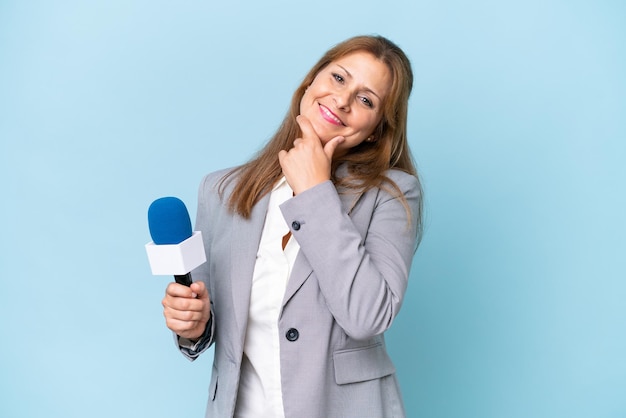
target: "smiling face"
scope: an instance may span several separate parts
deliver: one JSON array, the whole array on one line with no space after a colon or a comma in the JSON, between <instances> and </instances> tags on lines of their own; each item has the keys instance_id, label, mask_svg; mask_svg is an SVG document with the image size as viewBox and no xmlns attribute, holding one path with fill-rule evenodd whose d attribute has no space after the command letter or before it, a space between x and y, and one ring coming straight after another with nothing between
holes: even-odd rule
<instances>
[{"instance_id":1,"label":"smiling face","mask_svg":"<svg viewBox=\"0 0 626 418\"><path fill-rule=\"evenodd\" d=\"M387 66L368 52L355 52L331 62L319 72L300 100L300 114L307 117L323 144L340 135L345 137L345 141L337 148L335 155L345 154L349 149L359 144L372 135L383 114L383 104L391 87L391 75Z\"/></svg>"}]
</instances>

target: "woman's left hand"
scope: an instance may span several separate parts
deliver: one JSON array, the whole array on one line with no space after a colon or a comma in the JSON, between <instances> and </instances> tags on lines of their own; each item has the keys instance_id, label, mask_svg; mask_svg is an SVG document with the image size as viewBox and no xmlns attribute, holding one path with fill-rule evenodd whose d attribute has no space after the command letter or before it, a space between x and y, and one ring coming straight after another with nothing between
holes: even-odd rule
<instances>
[{"instance_id":1,"label":"woman's left hand","mask_svg":"<svg viewBox=\"0 0 626 418\"><path fill-rule=\"evenodd\" d=\"M302 134L302 138L297 138L294 142L294 147L287 151L283 150L279 152L278 156L280 165L288 183L294 192L295 195L325 181L330 179L331 164L333 155L338 145L344 141L344 137L340 136L334 137L325 144L323 144L313 128L309 120L304 115L299 115L296 120L301 128Z\"/></svg>"}]
</instances>

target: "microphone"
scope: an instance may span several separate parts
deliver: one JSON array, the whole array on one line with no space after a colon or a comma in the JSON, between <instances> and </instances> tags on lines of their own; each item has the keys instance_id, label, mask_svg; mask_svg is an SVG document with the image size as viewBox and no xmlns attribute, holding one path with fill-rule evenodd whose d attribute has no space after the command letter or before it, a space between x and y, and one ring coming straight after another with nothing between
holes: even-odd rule
<instances>
[{"instance_id":1,"label":"microphone","mask_svg":"<svg viewBox=\"0 0 626 418\"><path fill-rule=\"evenodd\" d=\"M148 223L152 241L145 245L151 269L153 275L174 275L176 282L189 287L192 282L191 271L205 262L206 258L201 232L192 230L190 218L185 204L179 199L175 197L164 197L153 201L148 210Z\"/></svg>"}]
</instances>

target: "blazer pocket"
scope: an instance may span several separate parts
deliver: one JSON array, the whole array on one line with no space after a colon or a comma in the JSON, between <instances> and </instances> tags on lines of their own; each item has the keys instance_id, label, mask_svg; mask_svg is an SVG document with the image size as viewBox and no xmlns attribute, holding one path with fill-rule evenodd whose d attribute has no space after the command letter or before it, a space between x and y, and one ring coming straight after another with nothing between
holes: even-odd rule
<instances>
[{"instance_id":1,"label":"blazer pocket","mask_svg":"<svg viewBox=\"0 0 626 418\"><path fill-rule=\"evenodd\" d=\"M335 381L339 385L377 379L395 373L395 368L382 343L377 343L372 345L357 348L335 351L333 357L335 376Z\"/></svg>"}]
</instances>

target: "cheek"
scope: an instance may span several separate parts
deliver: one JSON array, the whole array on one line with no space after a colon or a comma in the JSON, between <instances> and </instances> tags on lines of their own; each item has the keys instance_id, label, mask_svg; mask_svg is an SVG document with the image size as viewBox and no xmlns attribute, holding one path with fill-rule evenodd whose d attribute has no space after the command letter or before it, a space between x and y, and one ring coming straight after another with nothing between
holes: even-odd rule
<instances>
[{"instance_id":1,"label":"cheek","mask_svg":"<svg viewBox=\"0 0 626 418\"><path fill-rule=\"evenodd\" d=\"M306 113L306 111L310 110L312 106L312 98L310 88L304 93L300 101L299 110L300 110L300 114L302 114Z\"/></svg>"},{"instance_id":2,"label":"cheek","mask_svg":"<svg viewBox=\"0 0 626 418\"><path fill-rule=\"evenodd\" d=\"M381 119L381 117L377 115L365 115L363 119L362 120L362 126L361 130L366 131L365 133L368 135L372 133L375 129Z\"/></svg>"}]
</instances>

